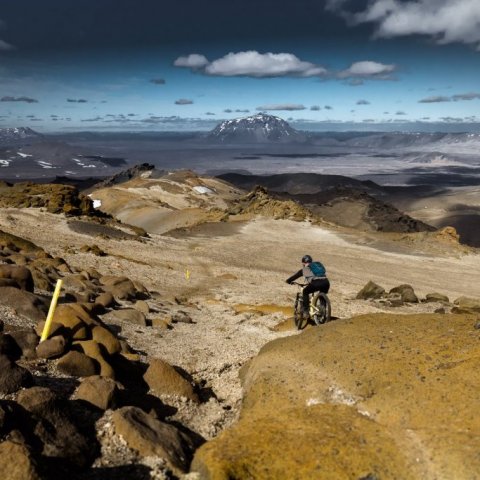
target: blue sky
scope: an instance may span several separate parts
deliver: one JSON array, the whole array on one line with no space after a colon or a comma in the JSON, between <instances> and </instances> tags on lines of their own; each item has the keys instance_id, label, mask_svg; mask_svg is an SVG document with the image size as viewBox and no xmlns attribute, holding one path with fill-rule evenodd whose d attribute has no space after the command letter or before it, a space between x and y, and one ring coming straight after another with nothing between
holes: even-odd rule
<instances>
[{"instance_id":1,"label":"blue sky","mask_svg":"<svg viewBox=\"0 0 480 480\"><path fill-rule=\"evenodd\" d=\"M85 0L81 2L53 0L5 0L0 9L0 127L29 126L40 131L103 130L210 130L218 121L264 111L288 119L295 125L314 130L327 130L333 125L352 129L352 122L360 129L422 129L479 131L480 81L480 2L476 0L458 0L453 8L450 0L373 0L369 1L323 0L246 0L240 4L218 0L203 2L189 0L173 3L155 0Z\"/></svg>"}]
</instances>

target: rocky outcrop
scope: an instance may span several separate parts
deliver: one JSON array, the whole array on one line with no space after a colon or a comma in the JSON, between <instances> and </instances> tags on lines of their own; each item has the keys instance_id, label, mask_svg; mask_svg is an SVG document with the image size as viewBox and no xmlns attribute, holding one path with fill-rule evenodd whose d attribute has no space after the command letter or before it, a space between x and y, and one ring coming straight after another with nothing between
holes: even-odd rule
<instances>
[{"instance_id":1,"label":"rocky outcrop","mask_svg":"<svg viewBox=\"0 0 480 480\"><path fill-rule=\"evenodd\" d=\"M95 213L93 206L93 202L86 196L80 194L76 188L68 185L52 184L37 184L26 182L0 188L0 207L29 208L29 207L44 208L51 213L64 213L71 216L86 215L91 215Z\"/></svg>"},{"instance_id":2,"label":"rocky outcrop","mask_svg":"<svg viewBox=\"0 0 480 480\"><path fill-rule=\"evenodd\" d=\"M309 211L297 203L291 200L284 200L276 199L270 196L265 188L261 187L257 187L256 189L240 199L234 202L232 207L227 210L228 217L239 216L260 215L270 217L277 219L287 219L297 221L304 221L313 216Z\"/></svg>"},{"instance_id":3,"label":"rocky outcrop","mask_svg":"<svg viewBox=\"0 0 480 480\"><path fill-rule=\"evenodd\" d=\"M480 447L480 425L471 407L476 405L480 383L477 361L480 356L480 346L473 315L393 315L375 314L332 322L320 329L310 329L299 335L270 342L242 371L242 382L245 394L240 422L200 448L193 459L192 471L200 472L200 478L301 478L332 479L388 478L417 479L455 478L460 480L473 478L480 469L480 460L476 453Z\"/></svg>"},{"instance_id":4,"label":"rocky outcrop","mask_svg":"<svg viewBox=\"0 0 480 480\"><path fill-rule=\"evenodd\" d=\"M421 301L428 303L434 303L449 304L449 300L447 296L439 293L428 293L424 299L419 299L411 285L407 284L403 284L390 289L388 293L386 293L385 289L374 282L370 280L356 295L356 299L371 300L377 301L382 304L387 306L396 307L401 306L406 303L417 303ZM458 313L468 313L469 311L457 312Z\"/></svg>"}]
</instances>

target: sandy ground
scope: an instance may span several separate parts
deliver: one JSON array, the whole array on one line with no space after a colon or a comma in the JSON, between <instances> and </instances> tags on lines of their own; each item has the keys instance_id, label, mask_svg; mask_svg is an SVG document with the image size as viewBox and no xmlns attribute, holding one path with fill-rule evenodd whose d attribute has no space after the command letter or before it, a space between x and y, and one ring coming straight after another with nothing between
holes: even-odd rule
<instances>
[{"instance_id":1,"label":"sandy ground","mask_svg":"<svg viewBox=\"0 0 480 480\"><path fill-rule=\"evenodd\" d=\"M0 228L33 241L51 253L62 257L79 270L92 266L105 274L123 275L142 281L154 294L149 302L152 312L148 318L160 317L184 310L192 319L194 323L176 323L170 331L118 322L123 336L146 357L159 357L186 370L203 389L204 403L198 407L191 405L179 405L177 418L205 437L212 438L237 418L242 393L238 376L238 369L267 342L279 336L297 334L294 330L278 332L271 329L286 319L285 314L272 308L273 313L246 312L236 313L237 304L291 306L297 289L285 283L285 279L300 268L300 259L306 252L325 263L331 282L332 315L340 319L356 314L383 311L399 313L432 312L439 304L421 304L389 309L373 303L354 299L355 295L369 279L388 289L403 283L410 283L420 297L432 292L447 294L452 300L461 295L477 296L480 279L480 257L478 253L461 254L456 250L439 255L412 251L415 246L389 241L387 237L358 234L290 221L260 218L243 224L223 224L199 229L191 235L178 238L155 235L144 241L107 239L85 235L71 230L65 217L34 210L1 209L0 214ZM105 257L98 257L88 253L66 253L86 244L96 244L109 254Z\"/></svg>"}]
</instances>

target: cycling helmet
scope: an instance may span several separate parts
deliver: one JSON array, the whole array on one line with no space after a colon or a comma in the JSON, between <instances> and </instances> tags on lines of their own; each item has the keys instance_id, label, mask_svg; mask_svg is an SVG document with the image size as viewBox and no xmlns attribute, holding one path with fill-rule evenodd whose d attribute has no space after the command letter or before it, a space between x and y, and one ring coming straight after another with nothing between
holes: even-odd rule
<instances>
[{"instance_id":1,"label":"cycling helmet","mask_svg":"<svg viewBox=\"0 0 480 480\"><path fill-rule=\"evenodd\" d=\"M313 260L311 256L309 255L304 255L302 258L301 262L304 263L312 263Z\"/></svg>"}]
</instances>

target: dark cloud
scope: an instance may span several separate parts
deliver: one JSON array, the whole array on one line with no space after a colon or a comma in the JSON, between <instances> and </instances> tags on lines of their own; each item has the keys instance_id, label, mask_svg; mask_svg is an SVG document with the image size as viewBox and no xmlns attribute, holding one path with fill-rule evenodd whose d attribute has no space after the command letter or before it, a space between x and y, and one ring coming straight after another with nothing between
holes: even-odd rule
<instances>
[{"instance_id":1,"label":"dark cloud","mask_svg":"<svg viewBox=\"0 0 480 480\"><path fill-rule=\"evenodd\" d=\"M225 108L224 113L231 113L234 111L230 109L226 109Z\"/></svg>"},{"instance_id":2,"label":"dark cloud","mask_svg":"<svg viewBox=\"0 0 480 480\"><path fill-rule=\"evenodd\" d=\"M425 98L419 101L419 103L434 103L445 102L456 101L454 102L461 101L470 101L476 99L480 99L480 93L476 92L470 92L466 93L457 94L452 96L434 96Z\"/></svg>"},{"instance_id":3,"label":"dark cloud","mask_svg":"<svg viewBox=\"0 0 480 480\"><path fill-rule=\"evenodd\" d=\"M310 110L313 111L320 111L321 109L321 107L317 105L314 105L310 107Z\"/></svg>"},{"instance_id":4,"label":"dark cloud","mask_svg":"<svg viewBox=\"0 0 480 480\"><path fill-rule=\"evenodd\" d=\"M304 110L307 108L303 105L299 104L270 104L268 105L263 105L256 108L257 111L293 111Z\"/></svg>"},{"instance_id":5,"label":"dark cloud","mask_svg":"<svg viewBox=\"0 0 480 480\"><path fill-rule=\"evenodd\" d=\"M86 103L89 101L85 99L80 98L82 99L77 99L67 98L67 102L72 103Z\"/></svg>"},{"instance_id":6,"label":"dark cloud","mask_svg":"<svg viewBox=\"0 0 480 480\"><path fill-rule=\"evenodd\" d=\"M454 95L451 97L453 101L462 101L460 100L468 101L476 99L480 99L480 93L474 92L468 92L470 93L458 94Z\"/></svg>"},{"instance_id":7,"label":"dark cloud","mask_svg":"<svg viewBox=\"0 0 480 480\"><path fill-rule=\"evenodd\" d=\"M137 116L137 114L131 113L129 113L128 116L130 117Z\"/></svg>"},{"instance_id":8,"label":"dark cloud","mask_svg":"<svg viewBox=\"0 0 480 480\"><path fill-rule=\"evenodd\" d=\"M156 85L165 85L166 83L165 79L161 78L150 79L150 83L152 83Z\"/></svg>"},{"instance_id":9,"label":"dark cloud","mask_svg":"<svg viewBox=\"0 0 480 480\"><path fill-rule=\"evenodd\" d=\"M205 115L211 116L216 115L215 113L211 112L206 112Z\"/></svg>"},{"instance_id":10,"label":"dark cloud","mask_svg":"<svg viewBox=\"0 0 480 480\"><path fill-rule=\"evenodd\" d=\"M238 113L248 113L251 111L247 109L236 109L235 112Z\"/></svg>"},{"instance_id":11,"label":"dark cloud","mask_svg":"<svg viewBox=\"0 0 480 480\"><path fill-rule=\"evenodd\" d=\"M8 43L3 40L0 39L0 51L8 51L15 50L15 47L12 45Z\"/></svg>"},{"instance_id":12,"label":"dark cloud","mask_svg":"<svg viewBox=\"0 0 480 480\"><path fill-rule=\"evenodd\" d=\"M403 111L398 111L394 114L398 116L406 115L407 114Z\"/></svg>"},{"instance_id":13,"label":"dark cloud","mask_svg":"<svg viewBox=\"0 0 480 480\"><path fill-rule=\"evenodd\" d=\"M181 99L176 100L175 103L177 105L189 105L194 103L193 100L181 98Z\"/></svg>"},{"instance_id":14,"label":"dark cloud","mask_svg":"<svg viewBox=\"0 0 480 480\"><path fill-rule=\"evenodd\" d=\"M98 116L97 117L85 119L82 119L81 122L96 122L102 120L102 117Z\"/></svg>"},{"instance_id":15,"label":"dark cloud","mask_svg":"<svg viewBox=\"0 0 480 480\"><path fill-rule=\"evenodd\" d=\"M458 123L459 123L463 121L463 118L461 117L455 117L448 116L444 117L440 117L441 120L447 123L453 123L451 122Z\"/></svg>"},{"instance_id":16,"label":"dark cloud","mask_svg":"<svg viewBox=\"0 0 480 480\"><path fill-rule=\"evenodd\" d=\"M449 102L451 101L450 97L442 96L432 96L419 100L418 104L419 103L434 103Z\"/></svg>"},{"instance_id":17,"label":"dark cloud","mask_svg":"<svg viewBox=\"0 0 480 480\"><path fill-rule=\"evenodd\" d=\"M356 102L357 105L370 105L370 102L366 100L362 99Z\"/></svg>"},{"instance_id":18,"label":"dark cloud","mask_svg":"<svg viewBox=\"0 0 480 480\"><path fill-rule=\"evenodd\" d=\"M17 97L9 96L3 96L0 100L0 102L17 102L34 103L38 103L38 100L36 99L24 96Z\"/></svg>"},{"instance_id":19,"label":"dark cloud","mask_svg":"<svg viewBox=\"0 0 480 480\"><path fill-rule=\"evenodd\" d=\"M328 110L332 110L334 108L328 105L326 105L325 104L324 109Z\"/></svg>"}]
</instances>

